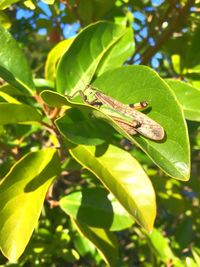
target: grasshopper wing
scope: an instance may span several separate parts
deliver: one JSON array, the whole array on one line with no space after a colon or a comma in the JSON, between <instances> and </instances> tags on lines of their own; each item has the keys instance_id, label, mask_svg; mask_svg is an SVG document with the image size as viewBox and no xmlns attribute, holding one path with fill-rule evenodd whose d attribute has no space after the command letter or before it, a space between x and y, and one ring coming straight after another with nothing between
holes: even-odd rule
<instances>
[{"instance_id":1,"label":"grasshopper wing","mask_svg":"<svg viewBox=\"0 0 200 267\"><path fill-rule=\"evenodd\" d=\"M139 118L140 117L138 121L140 122L140 126L136 128L135 129L138 133L150 139L155 140L161 140L163 139L165 134L164 130L161 125L158 124L158 123L151 119L147 116L141 113L140 114Z\"/></svg>"}]
</instances>

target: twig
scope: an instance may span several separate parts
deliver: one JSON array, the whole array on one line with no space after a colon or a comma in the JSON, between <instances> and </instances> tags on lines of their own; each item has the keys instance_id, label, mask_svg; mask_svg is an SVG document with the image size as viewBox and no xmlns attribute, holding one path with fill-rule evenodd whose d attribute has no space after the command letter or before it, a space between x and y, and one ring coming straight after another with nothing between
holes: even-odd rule
<instances>
[{"instance_id":1,"label":"twig","mask_svg":"<svg viewBox=\"0 0 200 267\"><path fill-rule=\"evenodd\" d=\"M166 11L162 17L161 16L157 19L158 18L155 18L156 13L153 17L152 13L148 18L147 16L147 20L150 25L152 25L152 27L150 27L148 32L148 36L141 41L136 48L136 49L133 55L128 62L128 64L132 64L134 58L136 54L138 54L148 43L149 39L153 36L155 37L155 34L157 34L163 23L167 18L169 13L171 13L174 7L174 5L171 5L171 2L170 4ZM154 27L154 18L157 22L157 27ZM149 18L150 16L150 20Z\"/></svg>"},{"instance_id":2,"label":"twig","mask_svg":"<svg viewBox=\"0 0 200 267\"><path fill-rule=\"evenodd\" d=\"M177 31L178 26L180 25L180 21L182 21L187 18L187 15L189 11L191 6L195 3L195 0L188 0L184 7L180 8L179 9L178 15L174 17L168 27L159 37L155 46L151 47L143 54L141 64L147 64L151 58L160 48L170 37L173 33L173 32Z\"/></svg>"},{"instance_id":3,"label":"twig","mask_svg":"<svg viewBox=\"0 0 200 267\"><path fill-rule=\"evenodd\" d=\"M78 22L80 22L80 19L78 13L78 7L80 3L80 0L77 0L75 4L72 6L69 2L68 0L59 0L63 3L64 3L71 13L73 13Z\"/></svg>"}]
</instances>

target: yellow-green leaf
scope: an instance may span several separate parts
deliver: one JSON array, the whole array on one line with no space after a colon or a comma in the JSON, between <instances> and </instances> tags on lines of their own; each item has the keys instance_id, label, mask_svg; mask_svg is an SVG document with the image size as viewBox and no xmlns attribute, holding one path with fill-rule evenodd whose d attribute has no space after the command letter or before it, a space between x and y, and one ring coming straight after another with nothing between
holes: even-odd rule
<instances>
[{"instance_id":1,"label":"yellow-green leaf","mask_svg":"<svg viewBox=\"0 0 200 267\"><path fill-rule=\"evenodd\" d=\"M116 237L113 233L103 229L98 228L90 227L85 224L81 223L78 221L74 221L75 224L79 232L84 235L87 239L91 241L98 250L107 264L112 267L116 266L118 255L118 246Z\"/></svg>"},{"instance_id":2,"label":"yellow-green leaf","mask_svg":"<svg viewBox=\"0 0 200 267\"><path fill-rule=\"evenodd\" d=\"M16 163L1 182L0 187L0 243L0 247L3 254L12 262L17 260L21 255L26 247L39 218L46 193L52 182L59 173L60 169L59 161L56 150L52 148L49 148L41 151L32 152L25 156Z\"/></svg>"},{"instance_id":3,"label":"yellow-green leaf","mask_svg":"<svg viewBox=\"0 0 200 267\"><path fill-rule=\"evenodd\" d=\"M58 61L64 52L66 52L69 48L74 38L69 38L71 39L64 40L58 43L49 53L47 57L47 60L45 64L45 78L48 80L54 81L55 77L56 70L56 66Z\"/></svg>"},{"instance_id":4,"label":"yellow-green leaf","mask_svg":"<svg viewBox=\"0 0 200 267\"><path fill-rule=\"evenodd\" d=\"M97 147L79 145L70 149L71 155L82 165L91 171L105 186L116 198L121 204L136 220L142 226L150 232L152 229L156 214L156 210L155 193L150 180L138 162L127 152L110 144L107 148L99 146Z\"/></svg>"}]
</instances>

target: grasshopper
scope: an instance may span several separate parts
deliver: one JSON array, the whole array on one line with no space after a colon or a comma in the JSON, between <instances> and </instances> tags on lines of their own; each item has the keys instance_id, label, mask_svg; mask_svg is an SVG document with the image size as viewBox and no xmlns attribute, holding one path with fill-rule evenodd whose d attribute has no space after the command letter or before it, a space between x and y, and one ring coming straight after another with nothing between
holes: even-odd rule
<instances>
[{"instance_id":1,"label":"grasshopper","mask_svg":"<svg viewBox=\"0 0 200 267\"><path fill-rule=\"evenodd\" d=\"M125 130L128 134L133 135L138 133L150 139L158 141L164 139L164 130L158 123L151 119L147 116L139 111L137 109L146 108L149 104L145 101L135 104L126 105L107 95L101 92L97 89L90 86L88 86L82 91L80 90L75 92L70 98L74 97L75 94L79 93L83 100L86 104L98 107L102 111L114 120L119 126Z\"/></svg>"}]
</instances>

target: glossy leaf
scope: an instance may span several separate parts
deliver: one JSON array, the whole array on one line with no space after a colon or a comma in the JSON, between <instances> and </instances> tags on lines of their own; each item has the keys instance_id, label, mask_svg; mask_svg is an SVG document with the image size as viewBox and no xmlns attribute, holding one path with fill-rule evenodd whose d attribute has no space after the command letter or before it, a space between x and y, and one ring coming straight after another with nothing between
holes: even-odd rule
<instances>
[{"instance_id":1,"label":"glossy leaf","mask_svg":"<svg viewBox=\"0 0 200 267\"><path fill-rule=\"evenodd\" d=\"M19 90L15 87L7 83L6 83L1 86L0 87L0 91L10 95L12 96L17 95L17 96L20 95L26 95L26 93L23 93L23 92Z\"/></svg>"},{"instance_id":2,"label":"glossy leaf","mask_svg":"<svg viewBox=\"0 0 200 267\"><path fill-rule=\"evenodd\" d=\"M156 213L155 193L150 180L138 162L127 152L121 149L111 145L107 147L102 146L94 147L80 145L70 149L71 155L82 165L93 173L115 197L126 210L129 214L133 216L139 224L149 231L152 229Z\"/></svg>"},{"instance_id":3,"label":"glossy leaf","mask_svg":"<svg viewBox=\"0 0 200 267\"><path fill-rule=\"evenodd\" d=\"M104 122L97 119L93 116L92 118L90 111L82 106L81 112L80 110L76 108L68 109L63 117L60 118L56 120L56 124L61 134L71 142L77 144L94 145L98 145L110 140L113 133L113 128Z\"/></svg>"},{"instance_id":4,"label":"glossy leaf","mask_svg":"<svg viewBox=\"0 0 200 267\"><path fill-rule=\"evenodd\" d=\"M188 180L190 175L190 153L187 126L182 111L176 98L167 85L154 71L147 67L143 66L129 66L115 69L107 72L102 75L95 81L94 86L106 94L116 99L125 104L136 103L144 100L148 102L150 108L145 111L146 115L153 119L163 127L165 132L165 137L162 141L158 142L148 139L140 135L131 136L120 131L125 136L131 141L137 144L159 167L169 175L177 179L184 180ZM116 127L112 122L112 126Z\"/></svg>"},{"instance_id":5,"label":"glossy leaf","mask_svg":"<svg viewBox=\"0 0 200 267\"><path fill-rule=\"evenodd\" d=\"M115 198L114 198L112 194L108 194L108 191L103 188L91 188L87 189L83 189L82 191L78 191L70 194L60 199L60 204L61 208L70 216L74 219L87 225L93 227L109 229L111 231L119 231L129 227L133 224L133 220L131 217Z\"/></svg>"},{"instance_id":6,"label":"glossy leaf","mask_svg":"<svg viewBox=\"0 0 200 267\"><path fill-rule=\"evenodd\" d=\"M185 262L185 266L188 267L198 267L200 266L196 264L194 260L190 257L186 257Z\"/></svg>"},{"instance_id":7,"label":"glossy leaf","mask_svg":"<svg viewBox=\"0 0 200 267\"><path fill-rule=\"evenodd\" d=\"M39 218L46 193L51 183L59 173L60 169L60 163L55 149L49 148L44 150L30 153L21 159L14 165L6 176L1 182L0 187L0 194L1 198L0 207L0 246L4 255L12 262L17 260L23 252L30 238Z\"/></svg>"},{"instance_id":8,"label":"glossy leaf","mask_svg":"<svg viewBox=\"0 0 200 267\"><path fill-rule=\"evenodd\" d=\"M57 91L60 92L69 94L77 90L84 89L87 84L91 81L94 74L102 73L104 71L121 65L133 52L133 43L132 30L114 24L109 22L99 22L85 28L74 40L72 44L65 54L62 57L58 65L56 77Z\"/></svg>"},{"instance_id":9,"label":"glossy leaf","mask_svg":"<svg viewBox=\"0 0 200 267\"><path fill-rule=\"evenodd\" d=\"M3 103L4 101L9 103L20 104L20 102L16 99L8 94L1 91L0 92L0 98L4 99Z\"/></svg>"},{"instance_id":10,"label":"glossy leaf","mask_svg":"<svg viewBox=\"0 0 200 267\"><path fill-rule=\"evenodd\" d=\"M60 94L48 91L44 91L41 96L46 103L53 106L60 106L65 105L75 107L82 109L84 105L86 109L90 109L96 117L105 120L124 136L132 142L137 144L161 169L169 175L177 179L184 180L188 180L190 175L190 151L187 127L183 115L183 113L175 96L165 82L153 71L150 68L142 66L131 66L127 67L122 67L105 73L95 80L94 86L104 93L125 104L135 103L145 100L149 103L149 108L145 111L146 115L153 119L163 127L165 132L165 137L162 141L158 142L151 140L140 135L131 136L126 132L109 117L104 113L93 106L91 106L80 104L81 101L79 97L78 102L72 102L66 97Z\"/></svg>"},{"instance_id":11,"label":"glossy leaf","mask_svg":"<svg viewBox=\"0 0 200 267\"><path fill-rule=\"evenodd\" d=\"M55 77L56 70L56 66L59 59L62 55L62 54L68 50L74 38L69 38L71 39L64 40L58 43L49 53L47 57L47 59L45 65L45 78L48 80L54 81Z\"/></svg>"},{"instance_id":12,"label":"glossy leaf","mask_svg":"<svg viewBox=\"0 0 200 267\"><path fill-rule=\"evenodd\" d=\"M34 85L33 83L31 71L26 58L23 52L19 47L17 43L11 35L10 33L0 26L0 48L1 46L0 55L0 76L9 83L21 90L25 93L29 95L31 94L34 89Z\"/></svg>"},{"instance_id":13,"label":"glossy leaf","mask_svg":"<svg viewBox=\"0 0 200 267\"><path fill-rule=\"evenodd\" d=\"M188 84L187 83L176 80L170 79L168 79L166 80L168 84L174 92L175 93L177 98L180 103L185 115L186 119L194 121L200 121L200 90L196 88L195 88Z\"/></svg>"},{"instance_id":14,"label":"glossy leaf","mask_svg":"<svg viewBox=\"0 0 200 267\"><path fill-rule=\"evenodd\" d=\"M43 90L40 95L42 99L48 106L55 107L69 106L73 107L77 107L77 104L70 101L69 100L67 97L59 93L48 90ZM78 106L80 106L79 104ZM83 106L82 104L81 106Z\"/></svg>"},{"instance_id":15,"label":"glossy leaf","mask_svg":"<svg viewBox=\"0 0 200 267\"><path fill-rule=\"evenodd\" d=\"M5 103L0 103L0 124L10 124L14 123L31 122L35 121L38 122L42 120L42 116L41 115L37 110L38 109L34 108L31 106L23 104Z\"/></svg>"},{"instance_id":16,"label":"glossy leaf","mask_svg":"<svg viewBox=\"0 0 200 267\"><path fill-rule=\"evenodd\" d=\"M116 237L113 233L108 231L108 230L101 229L87 226L86 224L81 223L78 221L74 221L79 232L83 234L86 238L92 242L93 244L98 250L104 259L106 263L110 266L116 266L118 255L118 246Z\"/></svg>"}]
</instances>

